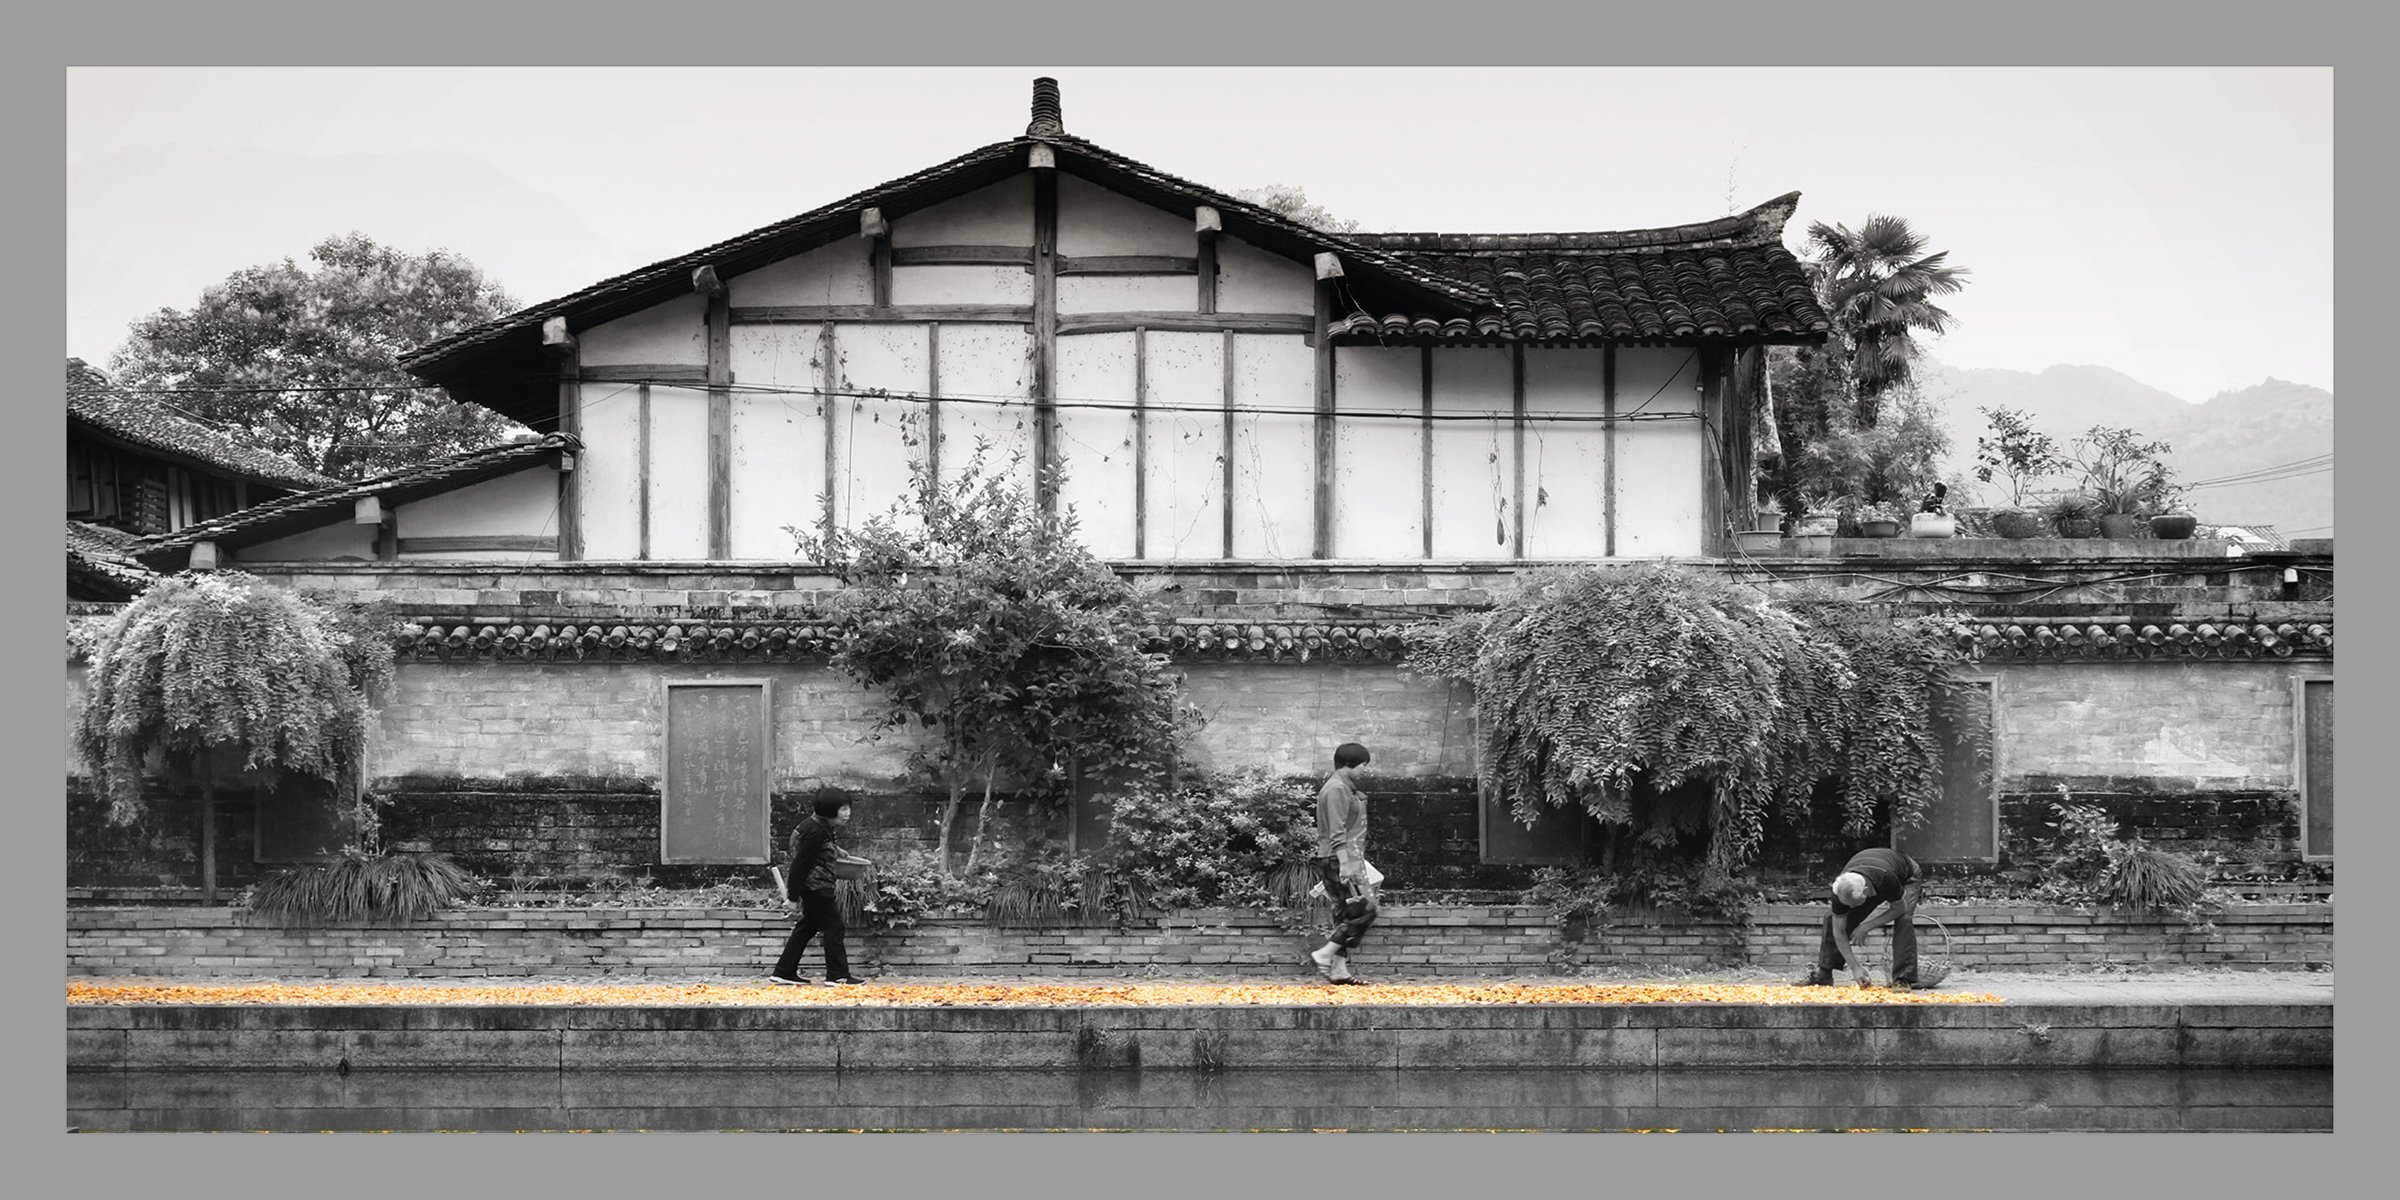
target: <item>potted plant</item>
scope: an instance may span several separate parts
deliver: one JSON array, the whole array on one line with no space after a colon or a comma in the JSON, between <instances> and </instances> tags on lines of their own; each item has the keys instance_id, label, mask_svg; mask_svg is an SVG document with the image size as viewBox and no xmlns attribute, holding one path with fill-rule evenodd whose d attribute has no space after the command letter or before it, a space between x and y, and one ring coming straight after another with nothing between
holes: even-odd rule
<instances>
[{"instance_id":1,"label":"potted plant","mask_svg":"<svg viewBox=\"0 0 2400 1200\"><path fill-rule=\"evenodd\" d=\"M2149 481L2150 487L2149 504L2152 514L2149 519L2152 536L2168 540L2183 540L2191 537L2197 526L2197 516L2188 509L2188 489L2171 482L2171 470L2162 464L2154 472Z\"/></svg>"},{"instance_id":2,"label":"potted plant","mask_svg":"<svg viewBox=\"0 0 2400 1200\"><path fill-rule=\"evenodd\" d=\"M1840 516L1841 501L1839 497L1824 492L1811 492L1802 494L1802 510L1794 519L1793 535L1797 537L1830 537L1837 532Z\"/></svg>"},{"instance_id":3,"label":"potted plant","mask_svg":"<svg viewBox=\"0 0 2400 1200\"><path fill-rule=\"evenodd\" d=\"M2165 441L2142 441L2132 429L2096 425L2075 441L2069 458L2083 470L2082 490L2091 497L2102 536L2113 538L2133 538L2147 532L2147 508L2157 480L2167 471L2160 457L2172 449Z\"/></svg>"},{"instance_id":4,"label":"potted plant","mask_svg":"<svg viewBox=\"0 0 2400 1200\"><path fill-rule=\"evenodd\" d=\"M2040 516L2032 510L2013 506L1994 510L1991 515L1991 521L1994 531L2004 538L2015 539L2027 539L2042 536L2044 525Z\"/></svg>"},{"instance_id":5,"label":"potted plant","mask_svg":"<svg viewBox=\"0 0 2400 1200\"><path fill-rule=\"evenodd\" d=\"M1859 527L1860 536L1870 538L1892 538L1898 536L1901 528L1901 515L1898 507L1886 501L1859 502L1850 509L1851 520Z\"/></svg>"},{"instance_id":6,"label":"potted plant","mask_svg":"<svg viewBox=\"0 0 2400 1200\"><path fill-rule=\"evenodd\" d=\"M1908 535L1913 538L1949 538L1956 535L1957 527L1956 520L1947 510L1946 503L1948 490L1946 484L1936 482L1930 495L1921 503L1919 511L1910 516Z\"/></svg>"},{"instance_id":7,"label":"potted plant","mask_svg":"<svg viewBox=\"0 0 2400 1200\"><path fill-rule=\"evenodd\" d=\"M2074 539L2094 538L2099 536L2099 527L2096 517L2096 506L2091 497L2075 492L2069 492L2056 497L2045 506L2045 512L2060 537Z\"/></svg>"}]
</instances>

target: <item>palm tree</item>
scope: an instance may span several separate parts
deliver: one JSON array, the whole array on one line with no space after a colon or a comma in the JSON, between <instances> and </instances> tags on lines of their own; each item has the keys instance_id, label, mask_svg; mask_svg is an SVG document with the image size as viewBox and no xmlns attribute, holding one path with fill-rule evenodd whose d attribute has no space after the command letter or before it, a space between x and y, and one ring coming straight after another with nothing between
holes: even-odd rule
<instances>
[{"instance_id":1,"label":"palm tree","mask_svg":"<svg viewBox=\"0 0 2400 1200\"><path fill-rule=\"evenodd\" d=\"M1927 240L1901 217L1873 214L1858 231L1817 221L1810 226L1811 272L1845 346L1862 425L1874 426L1882 394L1910 382L1919 347L1915 333L1943 333L1953 318L1930 298L1960 292L1969 270L1945 265L1947 252L1927 253Z\"/></svg>"}]
</instances>

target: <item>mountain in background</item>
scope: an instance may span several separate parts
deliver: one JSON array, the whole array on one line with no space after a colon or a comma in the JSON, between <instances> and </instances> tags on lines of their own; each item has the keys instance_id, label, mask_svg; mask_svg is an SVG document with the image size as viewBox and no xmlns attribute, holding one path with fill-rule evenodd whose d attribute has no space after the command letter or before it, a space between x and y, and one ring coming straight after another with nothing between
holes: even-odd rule
<instances>
[{"instance_id":1,"label":"mountain in background","mask_svg":"<svg viewBox=\"0 0 2400 1200\"><path fill-rule=\"evenodd\" d=\"M2193 483L2300 462L2333 452L2333 396L2320 388L2274 379L2194 404L2105 367L2058 365L2036 372L1989 368L1956 368L1931 360L1917 372L1924 395L1935 403L1953 443L1944 470L1968 476L1973 505L1998 502L1994 487L1972 481L1976 438L1990 433L1980 407L2006 407L2028 412L2032 425L2064 443L2094 425L2129 426L2145 439L2165 440L2174 447L2166 459L2179 481ZM2204 524L2271 524L2288 537L2331 537L2333 520L2333 472L2324 470L2283 479L2202 487L2193 492L2193 508ZM2072 474L2042 481L2051 488L2072 483Z\"/></svg>"}]
</instances>

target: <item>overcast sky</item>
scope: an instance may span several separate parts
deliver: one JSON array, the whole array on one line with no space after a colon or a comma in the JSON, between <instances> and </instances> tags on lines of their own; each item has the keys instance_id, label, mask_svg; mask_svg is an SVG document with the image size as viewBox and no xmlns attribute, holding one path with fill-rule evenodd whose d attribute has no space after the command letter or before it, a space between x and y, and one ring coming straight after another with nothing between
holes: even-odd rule
<instances>
[{"instance_id":1,"label":"overcast sky","mask_svg":"<svg viewBox=\"0 0 2400 1200\"><path fill-rule=\"evenodd\" d=\"M184 307L233 269L304 253L317 238L354 229L403 249L464 253L525 305L750 230L1023 131L1032 76L1060 78L1067 132L1223 191L1282 181L1370 229L1456 232L1599 231L1705 220L1798 189L1804 197L1786 237L1797 249L1811 220L1857 225L1873 212L1902 215L1973 274L1935 355L1960 367L2107 366L2194 402L2271 376L2332 389L2332 77L2329 69L1671 68L1416 69L1020 68L897 69L75 69L68 74L68 353L104 366L133 320L159 307Z\"/></svg>"}]
</instances>

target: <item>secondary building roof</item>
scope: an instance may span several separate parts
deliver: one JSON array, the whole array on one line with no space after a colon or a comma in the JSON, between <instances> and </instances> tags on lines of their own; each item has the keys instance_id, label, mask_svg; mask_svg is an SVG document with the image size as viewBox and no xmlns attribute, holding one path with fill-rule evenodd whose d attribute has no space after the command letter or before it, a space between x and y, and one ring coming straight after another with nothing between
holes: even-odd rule
<instances>
[{"instance_id":1,"label":"secondary building roof","mask_svg":"<svg viewBox=\"0 0 2400 1200\"><path fill-rule=\"evenodd\" d=\"M105 526L70 520L66 521L66 561L69 595L77 599L124 600L146 589L157 578L157 574L131 557L138 536Z\"/></svg>"},{"instance_id":2,"label":"secondary building roof","mask_svg":"<svg viewBox=\"0 0 2400 1200\"><path fill-rule=\"evenodd\" d=\"M177 413L155 398L129 395L93 387L69 387L67 398L70 426L81 421L101 433L167 458L182 459L226 474L290 489L316 489L340 482L333 477L302 467L279 455L241 442L232 436Z\"/></svg>"}]
</instances>

